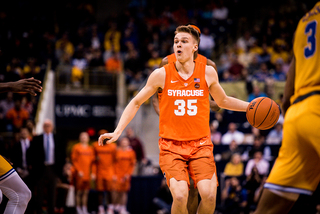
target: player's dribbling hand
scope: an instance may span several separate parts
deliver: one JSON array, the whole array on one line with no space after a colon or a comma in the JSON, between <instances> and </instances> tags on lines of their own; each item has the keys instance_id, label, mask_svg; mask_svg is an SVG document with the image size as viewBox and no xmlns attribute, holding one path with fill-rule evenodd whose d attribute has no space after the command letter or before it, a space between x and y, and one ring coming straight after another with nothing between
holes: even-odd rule
<instances>
[{"instance_id":1,"label":"player's dribbling hand","mask_svg":"<svg viewBox=\"0 0 320 214\"><path fill-rule=\"evenodd\" d=\"M106 133L102 135L101 134L98 140L98 145L101 146L106 145L104 144L109 144L116 141L119 137L121 135L119 135L115 133Z\"/></svg>"}]
</instances>

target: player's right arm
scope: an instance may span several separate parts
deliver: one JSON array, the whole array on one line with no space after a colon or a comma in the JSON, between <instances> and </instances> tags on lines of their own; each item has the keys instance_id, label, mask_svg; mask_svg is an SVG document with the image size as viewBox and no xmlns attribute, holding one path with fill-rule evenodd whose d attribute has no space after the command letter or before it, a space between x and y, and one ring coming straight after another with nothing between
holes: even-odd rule
<instances>
[{"instance_id":1,"label":"player's right arm","mask_svg":"<svg viewBox=\"0 0 320 214\"><path fill-rule=\"evenodd\" d=\"M121 116L118 124L116 128L113 133L108 133L104 134L99 137L99 145L103 145L104 138L105 139L109 139L106 143L111 143L116 141L119 137L125 128L133 118L138 110L142 104L154 94L158 89L158 88L162 88L164 87L165 77L165 70L164 68L160 68L158 69L157 69L151 73L146 84L141 90L129 103L126 107Z\"/></svg>"},{"instance_id":2,"label":"player's right arm","mask_svg":"<svg viewBox=\"0 0 320 214\"><path fill-rule=\"evenodd\" d=\"M158 93L155 93L152 98L152 102L153 106L154 109L158 116L160 112L159 106ZM163 58L159 66L160 68L167 64L168 64L168 58L166 57L164 58Z\"/></svg>"},{"instance_id":3,"label":"player's right arm","mask_svg":"<svg viewBox=\"0 0 320 214\"><path fill-rule=\"evenodd\" d=\"M29 93L34 96L38 95L36 93L36 92L40 92L42 91L42 87L40 86L41 82L42 81L37 80L32 77L33 78L23 79L13 82L0 83L0 93L5 92L11 91L12 92L25 92Z\"/></svg>"},{"instance_id":4,"label":"player's right arm","mask_svg":"<svg viewBox=\"0 0 320 214\"><path fill-rule=\"evenodd\" d=\"M290 100L291 96L294 94L294 90L295 74L295 58L294 56L290 64L289 68L286 82L284 92L282 108L283 112L283 114L284 116L287 110L290 106L291 105Z\"/></svg>"}]
</instances>

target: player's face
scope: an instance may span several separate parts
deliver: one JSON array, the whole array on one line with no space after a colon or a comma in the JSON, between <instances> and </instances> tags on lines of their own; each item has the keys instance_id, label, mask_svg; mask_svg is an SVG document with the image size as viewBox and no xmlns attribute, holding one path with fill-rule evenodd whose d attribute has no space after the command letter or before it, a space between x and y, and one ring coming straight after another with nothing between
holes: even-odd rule
<instances>
[{"instance_id":1,"label":"player's face","mask_svg":"<svg viewBox=\"0 0 320 214\"><path fill-rule=\"evenodd\" d=\"M89 135L87 133L83 132L84 133L81 133L79 138L80 142L84 143L88 143L89 141Z\"/></svg>"},{"instance_id":2,"label":"player's face","mask_svg":"<svg viewBox=\"0 0 320 214\"><path fill-rule=\"evenodd\" d=\"M174 38L174 44L173 46L176 57L179 62L184 62L190 59L191 57L193 60L193 53L198 50L198 46L195 40L192 36L191 34L183 32L179 32L181 33L177 33Z\"/></svg>"}]
</instances>

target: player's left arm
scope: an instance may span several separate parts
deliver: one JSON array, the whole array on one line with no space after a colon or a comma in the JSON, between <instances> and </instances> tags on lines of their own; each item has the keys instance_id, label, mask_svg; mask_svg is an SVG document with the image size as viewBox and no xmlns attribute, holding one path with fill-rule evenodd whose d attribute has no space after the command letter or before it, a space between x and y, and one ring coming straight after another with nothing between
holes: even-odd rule
<instances>
[{"instance_id":1,"label":"player's left arm","mask_svg":"<svg viewBox=\"0 0 320 214\"><path fill-rule=\"evenodd\" d=\"M289 68L286 82L284 92L282 108L283 112L283 114L284 116L287 110L290 106L291 105L290 100L291 96L294 94L294 90L295 74L295 58L294 56L290 64Z\"/></svg>"},{"instance_id":2,"label":"player's left arm","mask_svg":"<svg viewBox=\"0 0 320 214\"><path fill-rule=\"evenodd\" d=\"M218 77L217 73L214 68L210 66L206 66L206 73L205 75L207 83L209 87L209 91L211 95L220 108L228 109L234 111L240 111L245 112L247 107L249 103L233 97L227 96L225 92L219 83Z\"/></svg>"},{"instance_id":3,"label":"player's left arm","mask_svg":"<svg viewBox=\"0 0 320 214\"><path fill-rule=\"evenodd\" d=\"M215 101L210 99L209 101L210 105L210 109L213 111L219 111L220 109L220 108ZM217 73L217 68L215 62L211 61L213 60L207 59L207 64L208 66L212 66L215 70Z\"/></svg>"}]
</instances>

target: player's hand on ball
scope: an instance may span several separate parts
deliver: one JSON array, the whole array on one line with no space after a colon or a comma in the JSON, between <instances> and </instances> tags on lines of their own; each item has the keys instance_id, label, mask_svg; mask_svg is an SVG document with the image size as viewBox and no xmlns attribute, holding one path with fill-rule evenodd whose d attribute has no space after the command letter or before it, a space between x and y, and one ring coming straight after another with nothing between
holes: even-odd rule
<instances>
[{"instance_id":1,"label":"player's hand on ball","mask_svg":"<svg viewBox=\"0 0 320 214\"><path fill-rule=\"evenodd\" d=\"M102 146L106 144L109 144L116 141L119 137L121 135L119 135L115 133L106 133L102 135L101 134L98 140L99 147L100 146Z\"/></svg>"}]
</instances>

